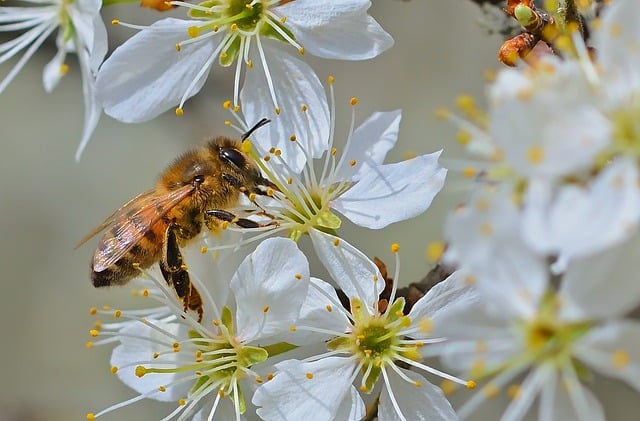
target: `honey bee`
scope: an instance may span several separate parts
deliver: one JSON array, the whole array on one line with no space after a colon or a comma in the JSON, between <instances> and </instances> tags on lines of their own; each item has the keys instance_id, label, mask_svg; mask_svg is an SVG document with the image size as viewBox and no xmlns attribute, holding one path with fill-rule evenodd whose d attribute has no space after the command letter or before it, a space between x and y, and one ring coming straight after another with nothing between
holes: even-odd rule
<instances>
[{"instance_id":1,"label":"honey bee","mask_svg":"<svg viewBox=\"0 0 640 421\"><path fill-rule=\"evenodd\" d=\"M268 123L268 119L262 119L238 140L222 137L211 140L202 147L184 154L175 160L160 176L154 188L133 198L110 216L100 225L81 240L77 247L102 231L106 230L94 253L91 265L91 281L95 287L123 285L140 274L139 268L145 269L158 262L163 276L169 285L173 287L184 305L184 311L191 310L197 312L200 322L203 316L203 304L199 293L190 281L180 248L201 232L204 223L212 230L219 225L218 216L250 228L261 225L250 220L238 218L223 209L238 205L242 193L247 196L251 194L266 195L268 189L278 189L275 185L261 175L260 169L241 149L241 142L250 136L258 128Z\"/></svg>"}]
</instances>

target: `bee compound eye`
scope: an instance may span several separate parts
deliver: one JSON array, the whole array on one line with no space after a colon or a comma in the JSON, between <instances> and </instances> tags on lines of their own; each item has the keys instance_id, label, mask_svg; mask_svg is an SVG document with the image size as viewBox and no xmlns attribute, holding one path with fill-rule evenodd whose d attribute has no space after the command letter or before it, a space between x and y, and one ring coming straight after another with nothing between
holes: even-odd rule
<instances>
[{"instance_id":1,"label":"bee compound eye","mask_svg":"<svg viewBox=\"0 0 640 421\"><path fill-rule=\"evenodd\" d=\"M245 166L246 162L246 158L241 152L234 148L222 148L219 153L220 157L224 160L234 165L239 169L241 169Z\"/></svg>"}]
</instances>

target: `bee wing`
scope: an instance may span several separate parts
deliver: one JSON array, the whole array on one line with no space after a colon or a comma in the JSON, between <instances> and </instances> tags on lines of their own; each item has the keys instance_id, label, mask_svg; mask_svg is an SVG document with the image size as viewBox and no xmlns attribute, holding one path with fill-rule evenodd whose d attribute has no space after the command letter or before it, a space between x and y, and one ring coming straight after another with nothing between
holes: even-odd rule
<instances>
[{"instance_id":1,"label":"bee wing","mask_svg":"<svg viewBox=\"0 0 640 421\"><path fill-rule=\"evenodd\" d=\"M122 258L165 214L193 191L194 185L186 185L169 193L161 195L154 191L150 191L137 196L115 212L104 222L87 236L85 241L104 229L110 227L101 240L94 254L92 266L94 271L101 272Z\"/></svg>"}]
</instances>

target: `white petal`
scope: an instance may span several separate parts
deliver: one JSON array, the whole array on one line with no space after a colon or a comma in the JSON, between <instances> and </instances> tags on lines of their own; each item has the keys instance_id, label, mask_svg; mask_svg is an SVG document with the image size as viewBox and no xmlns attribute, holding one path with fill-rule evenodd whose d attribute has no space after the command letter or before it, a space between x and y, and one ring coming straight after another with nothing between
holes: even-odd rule
<instances>
[{"instance_id":1,"label":"white petal","mask_svg":"<svg viewBox=\"0 0 640 421\"><path fill-rule=\"evenodd\" d=\"M640 272L640 235L637 233L625 242L614 247L576 261L570 265L564 277L559 293L562 299L562 316L566 319L587 319L596 320L623 315L635 307L640 303L640 283L634 275Z\"/></svg>"},{"instance_id":2,"label":"white petal","mask_svg":"<svg viewBox=\"0 0 640 421\"><path fill-rule=\"evenodd\" d=\"M289 3L282 7L277 9L277 12L287 17L287 24L292 30L298 42L310 53L319 57L350 60L361 60L375 57L389 48L393 45L393 38L366 12L370 5L369 1L341 1L321 2L310 0L304 0Z\"/></svg>"},{"instance_id":3,"label":"white petal","mask_svg":"<svg viewBox=\"0 0 640 421\"><path fill-rule=\"evenodd\" d=\"M95 82L94 76L91 67L89 54L84 48L80 48L77 53L81 69L83 93L85 106L84 117L84 125L81 140L75 155L76 160L79 160L82 152L89 141L97 125L102 112L102 108L96 97Z\"/></svg>"},{"instance_id":4,"label":"white petal","mask_svg":"<svg viewBox=\"0 0 640 421\"><path fill-rule=\"evenodd\" d=\"M414 304L408 316L412 320L418 320L422 318L428 318L438 324L440 318L444 316L448 310L455 306L468 306L478 301L479 299L474 286L470 281L469 277L461 271L456 271L443 281L439 283L432 288L421 298Z\"/></svg>"},{"instance_id":5,"label":"white petal","mask_svg":"<svg viewBox=\"0 0 640 421\"><path fill-rule=\"evenodd\" d=\"M159 392L148 397L155 400L176 402L174 401L185 396L192 383L187 382L177 386L167 387L165 392L157 391L160 386L166 386L185 375L173 373L150 373L141 377L135 376L135 369L137 365L152 367L176 367L182 365L178 360L183 356L179 353L169 352L172 348L172 343L174 339L148 326L136 321L121 329L120 333L127 336L120 336L121 344L114 348L111 357L111 365L118 367L117 376L123 383L142 394L154 391ZM152 322L157 326L175 336L184 338L188 337L186 324L172 323ZM155 352L164 354L154 360L153 356Z\"/></svg>"},{"instance_id":6,"label":"white petal","mask_svg":"<svg viewBox=\"0 0 640 421\"><path fill-rule=\"evenodd\" d=\"M91 57L90 67L93 73L97 74L98 70L104 59L108 50L108 38L107 31L101 16L98 14L95 18L93 25L93 35L94 33L93 41L94 39L93 45L86 45L89 49Z\"/></svg>"},{"instance_id":7,"label":"white petal","mask_svg":"<svg viewBox=\"0 0 640 421\"><path fill-rule=\"evenodd\" d=\"M344 240L314 229L309 232L317 255L338 286L350 298L358 297L372 312L377 304L379 295L384 288L385 282L376 265L361 252Z\"/></svg>"},{"instance_id":8,"label":"white petal","mask_svg":"<svg viewBox=\"0 0 640 421\"><path fill-rule=\"evenodd\" d=\"M138 33L117 48L103 64L98 74L96 84L99 97L102 101L106 113L122 122L142 122L153 118L179 103L191 82L212 57L218 40L223 35L217 35L210 39L183 46L180 52L176 51L176 44L188 39L187 29L194 25L194 21L167 18L158 21ZM194 96L204 84L210 69L208 67L188 96Z\"/></svg>"},{"instance_id":9,"label":"white petal","mask_svg":"<svg viewBox=\"0 0 640 421\"><path fill-rule=\"evenodd\" d=\"M447 171L438 164L439 151L398 163L371 167L364 163L360 174L361 178L354 186L334 200L332 207L356 224L367 228L378 229L383 228L392 223L409 219L423 213L430 205L436 194L442 189Z\"/></svg>"},{"instance_id":10,"label":"white petal","mask_svg":"<svg viewBox=\"0 0 640 421\"><path fill-rule=\"evenodd\" d=\"M637 18L640 13L638 1L622 1L614 2L606 6L602 14L602 21L593 35L593 46L599 51L598 58L599 66L603 72L603 77L607 79L606 89L611 97L623 98L636 91L640 85L640 50L639 46L640 36L640 29L637 23Z\"/></svg>"},{"instance_id":11,"label":"white petal","mask_svg":"<svg viewBox=\"0 0 640 421\"><path fill-rule=\"evenodd\" d=\"M260 406L256 413L263 419L273 421L280 420L295 421L299 420L312 421L324 421L333 419L345 397L349 394L352 387L351 381L352 375L356 367L353 361L348 358L330 357L313 362L302 362L295 360L287 360L276 365L278 371L273 379L259 387L255 393L252 401L256 406Z\"/></svg>"},{"instance_id":12,"label":"white petal","mask_svg":"<svg viewBox=\"0 0 640 421\"><path fill-rule=\"evenodd\" d=\"M523 222L525 238L534 249L544 253L558 255L558 260L565 264L573 259L600 251L622 241L631 234L640 217L640 190L637 183L638 173L635 163L628 159L620 159L610 165L587 187L569 184L555 189L548 183L538 180L532 180L528 188Z\"/></svg>"},{"instance_id":13,"label":"white petal","mask_svg":"<svg viewBox=\"0 0 640 421\"><path fill-rule=\"evenodd\" d=\"M349 393L345 396L336 412L335 418L336 420L355 421L361 421L364 417L366 413L366 409L365 404L357 389L353 386L351 386Z\"/></svg>"},{"instance_id":14,"label":"white petal","mask_svg":"<svg viewBox=\"0 0 640 421\"><path fill-rule=\"evenodd\" d=\"M389 150L393 148L397 140L401 118L401 109L389 112L375 112L353 132L351 140L348 147L343 153L342 161L348 163L353 160L357 163L355 166L347 165L341 165L335 178L345 180L358 180L362 178L363 167L361 163L366 163L369 168L373 168L378 165L382 164Z\"/></svg>"},{"instance_id":15,"label":"white petal","mask_svg":"<svg viewBox=\"0 0 640 421\"><path fill-rule=\"evenodd\" d=\"M343 333L351 329L351 323L341 306L340 301L334 288L329 284L317 278L311 278L307 296L301 308L299 317L295 323L296 326L313 327L338 333ZM283 338L283 341L299 345L316 343L332 339L335 335L314 332L300 329Z\"/></svg>"},{"instance_id":16,"label":"white petal","mask_svg":"<svg viewBox=\"0 0 640 421\"><path fill-rule=\"evenodd\" d=\"M465 303L458 305L453 304L442 314L434 325L432 337L444 337L448 339L438 352L444 364L453 370L467 374L476 366L478 362L483 362L487 369L498 366L523 351L523 345L520 336L513 331L512 324L518 322L514 320L507 320L487 311L480 302L471 304ZM429 352L429 347L425 347L425 353Z\"/></svg>"},{"instance_id":17,"label":"white petal","mask_svg":"<svg viewBox=\"0 0 640 421\"><path fill-rule=\"evenodd\" d=\"M413 421L444 420L443 421L457 420L458 418L450 403L445 397L441 389L433 385L422 376L409 370L400 369L406 376L414 382L419 382L420 386L406 381L390 368L386 368L392 393L405 419ZM390 421L401 420L393 405L389 389L384 387L380 397L378 415L379 421Z\"/></svg>"},{"instance_id":18,"label":"white petal","mask_svg":"<svg viewBox=\"0 0 640 421\"><path fill-rule=\"evenodd\" d=\"M575 355L583 361L604 375L620 379L626 382L640 392L640 323L632 320L623 320L608 323L603 326L595 328L591 331L575 345Z\"/></svg>"},{"instance_id":19,"label":"white petal","mask_svg":"<svg viewBox=\"0 0 640 421\"><path fill-rule=\"evenodd\" d=\"M548 276L548 268L544 256L537 253L527 246L521 236L521 215L511 199L510 189L496 191L485 187L475 192L467 205L458 209L450 215L445 226L445 231L450 242L450 247L455 253L459 265L477 278L476 288L499 314L505 313L525 318L532 316L537 309L537 304L547 288Z\"/></svg>"},{"instance_id":20,"label":"white petal","mask_svg":"<svg viewBox=\"0 0 640 421\"><path fill-rule=\"evenodd\" d=\"M59 48L51 61L45 65L43 72L43 83L45 91L49 93L52 92L59 82L64 75L64 74L61 70L62 64L63 66L65 60L67 51L63 48Z\"/></svg>"},{"instance_id":21,"label":"white petal","mask_svg":"<svg viewBox=\"0 0 640 421\"><path fill-rule=\"evenodd\" d=\"M81 44L90 46L94 45L95 41L96 26L104 25L99 13L102 6L102 2L98 0L79 0L70 4L67 9L71 18L77 38L81 40ZM100 18L100 23L97 22L96 18Z\"/></svg>"},{"instance_id":22,"label":"white petal","mask_svg":"<svg viewBox=\"0 0 640 421\"><path fill-rule=\"evenodd\" d=\"M254 66L246 71L244 84L240 94L240 100L246 123L250 126L263 118L269 118L271 123L258 131L251 137L264 153L273 147L281 150L283 158L295 173L300 172L306 161L305 156L298 147L289 140L293 134L312 157L319 157L328 149L329 129L329 109L324 88L316 75L309 65L285 52L270 46L266 41L263 46L276 97L281 110L280 115L276 114L267 82L263 64L256 52L252 53ZM306 105L308 109L305 113L301 111L301 105Z\"/></svg>"},{"instance_id":23,"label":"white petal","mask_svg":"<svg viewBox=\"0 0 640 421\"><path fill-rule=\"evenodd\" d=\"M511 402L500 420L505 421L516 421L524 418L532 404L534 400L545 387L551 382L555 382L555 375L552 367L542 365L535 369L526 377L521 386L518 397Z\"/></svg>"},{"instance_id":24,"label":"white petal","mask_svg":"<svg viewBox=\"0 0 640 421\"><path fill-rule=\"evenodd\" d=\"M283 238L272 238L264 241L241 264L231 282L230 287L235 293L237 305L237 335L244 341L255 340L286 331L297 318L309 287L309 266L306 258L293 241Z\"/></svg>"}]
</instances>

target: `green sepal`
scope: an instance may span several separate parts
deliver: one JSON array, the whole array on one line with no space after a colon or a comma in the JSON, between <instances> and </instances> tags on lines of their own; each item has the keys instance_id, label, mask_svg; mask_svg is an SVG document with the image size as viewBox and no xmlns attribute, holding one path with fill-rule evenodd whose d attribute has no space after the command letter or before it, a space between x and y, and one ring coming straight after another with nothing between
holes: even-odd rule
<instances>
[{"instance_id":1,"label":"green sepal","mask_svg":"<svg viewBox=\"0 0 640 421\"><path fill-rule=\"evenodd\" d=\"M365 306L359 298L355 297L350 300L351 313L354 319L355 324L368 318L369 318L369 314Z\"/></svg>"},{"instance_id":2,"label":"green sepal","mask_svg":"<svg viewBox=\"0 0 640 421\"><path fill-rule=\"evenodd\" d=\"M381 373L381 368L373 364L369 373L365 380L365 384L366 390L362 390L367 394L371 393ZM366 371L366 367L363 367L362 370L363 376Z\"/></svg>"},{"instance_id":3,"label":"green sepal","mask_svg":"<svg viewBox=\"0 0 640 421\"><path fill-rule=\"evenodd\" d=\"M265 361L269 356L267 350L263 348L250 346L243 346L241 351L238 355L238 365L240 366L249 367L258 363Z\"/></svg>"},{"instance_id":4,"label":"green sepal","mask_svg":"<svg viewBox=\"0 0 640 421\"><path fill-rule=\"evenodd\" d=\"M222 324L227 328L229 335L233 336L234 334L233 316L231 311L228 306L224 306L222 310L221 321Z\"/></svg>"},{"instance_id":5,"label":"green sepal","mask_svg":"<svg viewBox=\"0 0 640 421\"><path fill-rule=\"evenodd\" d=\"M398 297L393 303L387 310L385 314L388 321L395 321L404 316L403 311L405 307L405 301L404 297Z\"/></svg>"},{"instance_id":6,"label":"green sepal","mask_svg":"<svg viewBox=\"0 0 640 421\"><path fill-rule=\"evenodd\" d=\"M220 13L212 12L207 12L199 10L190 9L188 13L189 16L194 19L209 20L219 19L222 15ZM197 5L206 8L210 8L214 6L220 5L220 0L209 0L200 3Z\"/></svg>"},{"instance_id":7,"label":"green sepal","mask_svg":"<svg viewBox=\"0 0 640 421\"><path fill-rule=\"evenodd\" d=\"M351 344L351 338L349 337L337 337L327 342L326 346L331 350L345 350L350 348Z\"/></svg>"},{"instance_id":8,"label":"green sepal","mask_svg":"<svg viewBox=\"0 0 640 421\"><path fill-rule=\"evenodd\" d=\"M333 213L327 210L326 211L322 210L317 216L316 220L316 224L321 227L330 229L334 230L339 229L341 225L341 221L339 217L338 217Z\"/></svg>"},{"instance_id":9,"label":"green sepal","mask_svg":"<svg viewBox=\"0 0 640 421\"><path fill-rule=\"evenodd\" d=\"M270 345L263 348L267 351L269 358L289 351L298 348L298 346L284 342L280 342L275 344Z\"/></svg>"},{"instance_id":10,"label":"green sepal","mask_svg":"<svg viewBox=\"0 0 640 421\"><path fill-rule=\"evenodd\" d=\"M190 390L189 394L192 395L196 394L198 390L199 390L208 383L210 382L210 377L208 376L204 375L199 377L198 378L193 386Z\"/></svg>"},{"instance_id":11,"label":"green sepal","mask_svg":"<svg viewBox=\"0 0 640 421\"><path fill-rule=\"evenodd\" d=\"M241 41L241 37L237 36L223 53L219 58L219 62L222 67L228 67L233 64L238 55L240 51Z\"/></svg>"},{"instance_id":12,"label":"green sepal","mask_svg":"<svg viewBox=\"0 0 640 421\"><path fill-rule=\"evenodd\" d=\"M289 44L289 41L284 37L274 28L270 24L265 24L261 26L260 31L261 35L284 42ZM270 19L271 23L276 26L290 38L290 39L295 40L295 35L283 24L279 20Z\"/></svg>"},{"instance_id":13,"label":"green sepal","mask_svg":"<svg viewBox=\"0 0 640 421\"><path fill-rule=\"evenodd\" d=\"M238 396L236 397L235 394L231 396L232 401L233 399L235 402L237 397L238 405L240 414L244 414L246 411L246 403L243 391L242 390L238 384L238 390L237 388Z\"/></svg>"}]
</instances>

